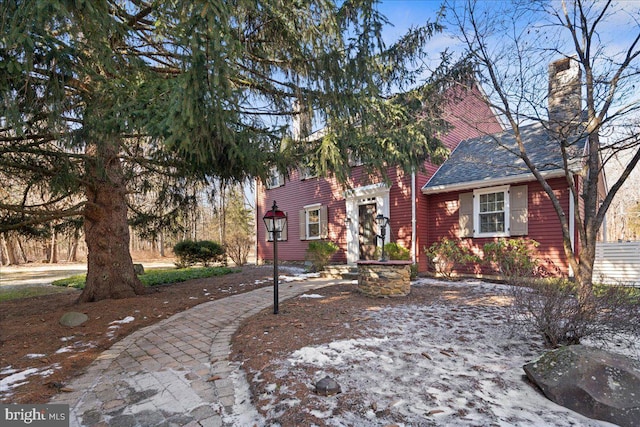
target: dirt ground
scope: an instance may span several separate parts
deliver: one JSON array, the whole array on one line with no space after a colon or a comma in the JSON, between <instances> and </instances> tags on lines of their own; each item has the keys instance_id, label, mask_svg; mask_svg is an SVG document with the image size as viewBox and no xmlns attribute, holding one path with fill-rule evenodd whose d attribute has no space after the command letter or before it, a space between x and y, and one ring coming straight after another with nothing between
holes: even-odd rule
<instances>
[{"instance_id":1,"label":"dirt ground","mask_svg":"<svg viewBox=\"0 0 640 427\"><path fill-rule=\"evenodd\" d=\"M270 386L281 383L281 367L271 363L275 360L281 360L296 350L308 346L314 346L341 340L362 338L370 333L365 326L369 320L368 314L390 306L398 305L429 304L435 300L445 298L455 304L457 299L466 297L464 290L448 291L446 297L441 287L426 287L414 288L408 296L400 298L370 298L358 292L355 285L336 285L313 292L323 298L296 298L283 302L280 307L280 314L275 316L267 309L245 321L232 338L233 359L241 364L248 377L254 404L262 415L266 415L265 409L273 391ZM318 405L318 396L313 392L314 384L287 383L293 400L300 400L299 404L293 406L283 402L275 409L278 413L278 423L283 426L306 425L326 426L326 420L311 414L323 412ZM363 403L353 391L349 399L341 399L334 413L349 412ZM308 377L313 377L313 368L308 368ZM377 413L380 418L390 414Z\"/></svg>"},{"instance_id":2,"label":"dirt ground","mask_svg":"<svg viewBox=\"0 0 640 427\"><path fill-rule=\"evenodd\" d=\"M7 376L8 368L19 371L29 368L43 368L55 365L52 375L45 377L33 375L26 384L12 389L9 394L0 392L0 403L45 403L56 393L64 392L66 384L73 378L83 373L86 367L102 352L124 337L138 329L150 325L181 311L201 303L271 285L272 268L268 266L247 266L234 273L222 276L151 288L146 295L123 299L81 304L75 303L80 291L0 302L0 380ZM64 313L70 311L85 313L90 319L80 327L70 328L59 325L59 320ZM74 352L60 352L60 349L69 345L75 346ZM133 316L135 321L127 323L112 323Z\"/></svg>"}]
</instances>

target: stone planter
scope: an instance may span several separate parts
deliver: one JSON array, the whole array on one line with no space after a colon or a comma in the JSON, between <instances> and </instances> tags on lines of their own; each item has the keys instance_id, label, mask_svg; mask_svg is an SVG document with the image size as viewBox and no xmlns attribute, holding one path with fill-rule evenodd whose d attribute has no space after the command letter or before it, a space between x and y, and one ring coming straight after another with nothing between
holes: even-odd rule
<instances>
[{"instance_id":1,"label":"stone planter","mask_svg":"<svg viewBox=\"0 0 640 427\"><path fill-rule=\"evenodd\" d=\"M377 297L396 297L409 295L410 291L411 261L358 261L358 287L359 291L368 296Z\"/></svg>"}]
</instances>

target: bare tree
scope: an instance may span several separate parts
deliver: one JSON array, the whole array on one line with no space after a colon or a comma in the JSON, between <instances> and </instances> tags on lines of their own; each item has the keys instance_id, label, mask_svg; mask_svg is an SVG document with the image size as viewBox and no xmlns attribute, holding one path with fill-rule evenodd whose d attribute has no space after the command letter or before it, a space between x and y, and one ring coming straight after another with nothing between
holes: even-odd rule
<instances>
[{"instance_id":1,"label":"bare tree","mask_svg":"<svg viewBox=\"0 0 640 427\"><path fill-rule=\"evenodd\" d=\"M509 2L481 2L466 0L460 2L452 1L447 4L448 20L455 26L467 52L463 63L479 75L492 107L500 114L514 133L518 148L515 153L524 161L551 200L562 227L564 251L578 284L581 303L590 300L592 289L592 275L597 237L607 211L616 195L640 159L640 147L637 116L640 105L640 93L635 89L640 80L640 15L638 6L629 2L619 3L580 0ZM543 166L532 162L525 147L521 127L533 122L541 123L557 142L563 157L563 167L575 206L575 225L580 242L579 251L573 249L569 216L539 169ZM559 104L547 97L547 75L549 64L559 59L577 70L578 99L564 98ZM627 161L617 179L604 189L603 171L614 155L621 151L628 151ZM576 176L571 166L576 146L581 140L587 148L581 159L582 171ZM604 37L604 30L615 26L616 44Z\"/></svg>"}]
</instances>

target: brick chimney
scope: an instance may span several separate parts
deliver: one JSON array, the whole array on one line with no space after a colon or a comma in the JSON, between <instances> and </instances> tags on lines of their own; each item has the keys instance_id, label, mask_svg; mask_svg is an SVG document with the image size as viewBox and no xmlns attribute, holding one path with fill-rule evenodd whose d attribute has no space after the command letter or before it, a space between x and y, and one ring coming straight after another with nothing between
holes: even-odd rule
<instances>
[{"instance_id":1,"label":"brick chimney","mask_svg":"<svg viewBox=\"0 0 640 427\"><path fill-rule=\"evenodd\" d=\"M294 140L302 140L310 135L312 127L312 114L311 109L306 106L299 98L296 98L293 103L293 113L292 136Z\"/></svg>"},{"instance_id":2,"label":"brick chimney","mask_svg":"<svg viewBox=\"0 0 640 427\"><path fill-rule=\"evenodd\" d=\"M582 73L578 61L573 57L561 59L553 62L549 65L549 79L548 112L549 128L559 139L576 133L578 127L582 122Z\"/></svg>"}]
</instances>

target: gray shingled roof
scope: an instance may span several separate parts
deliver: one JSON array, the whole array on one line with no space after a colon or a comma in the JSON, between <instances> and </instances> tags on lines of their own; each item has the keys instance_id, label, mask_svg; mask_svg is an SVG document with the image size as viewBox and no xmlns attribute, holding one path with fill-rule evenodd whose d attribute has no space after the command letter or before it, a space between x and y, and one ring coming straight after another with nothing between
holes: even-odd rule
<instances>
[{"instance_id":1,"label":"gray shingled roof","mask_svg":"<svg viewBox=\"0 0 640 427\"><path fill-rule=\"evenodd\" d=\"M511 151L518 152L513 130L509 130L498 134L465 140L461 142L422 189L434 191L439 188L443 190L447 187L454 186L458 187L466 183L477 185L484 181L492 181L530 174L533 180L533 176L523 160ZM526 150L533 163L543 172L548 172L562 169L562 158L558 142L550 137L547 129L541 123L531 124L520 128ZM579 161L583 153L586 138L583 138L571 147L571 151L574 155L573 161ZM498 140L502 146L498 145Z\"/></svg>"}]
</instances>

